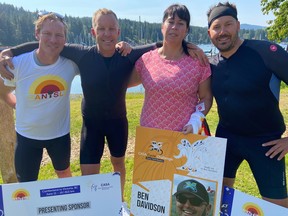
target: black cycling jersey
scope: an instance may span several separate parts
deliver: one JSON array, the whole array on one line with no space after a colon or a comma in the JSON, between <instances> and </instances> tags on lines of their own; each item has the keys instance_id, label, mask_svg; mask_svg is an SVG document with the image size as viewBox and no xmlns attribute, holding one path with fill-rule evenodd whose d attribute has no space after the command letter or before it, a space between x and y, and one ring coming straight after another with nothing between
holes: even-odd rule
<instances>
[{"instance_id":1,"label":"black cycling jersey","mask_svg":"<svg viewBox=\"0 0 288 216\"><path fill-rule=\"evenodd\" d=\"M220 125L233 133L241 135L256 136L282 134L285 130L285 126L283 118L279 108L279 103L280 81L288 82L288 54L281 46L265 41L249 40L245 40L239 48L232 56L227 59L218 54L211 59L212 79L212 91L217 103Z\"/></svg>"},{"instance_id":2,"label":"black cycling jersey","mask_svg":"<svg viewBox=\"0 0 288 216\"><path fill-rule=\"evenodd\" d=\"M82 88L84 97L82 103L82 113L84 118L112 119L121 118L126 116L126 112L125 97L128 83L134 64L139 57L146 52L155 46L147 46L135 49L126 57L120 55L122 54L115 52L113 56L108 58L103 57L98 51L96 46L88 48L78 45L72 45L64 48L62 55L74 61L78 66L80 70ZM109 66L104 62L109 61Z\"/></svg>"}]
</instances>

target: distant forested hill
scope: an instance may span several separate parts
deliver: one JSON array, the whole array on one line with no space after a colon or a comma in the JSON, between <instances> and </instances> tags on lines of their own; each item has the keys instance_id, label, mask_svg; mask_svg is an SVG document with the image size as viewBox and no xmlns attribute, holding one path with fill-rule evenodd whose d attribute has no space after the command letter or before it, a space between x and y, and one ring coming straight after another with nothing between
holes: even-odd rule
<instances>
[{"instance_id":1,"label":"distant forested hill","mask_svg":"<svg viewBox=\"0 0 288 216\"><path fill-rule=\"evenodd\" d=\"M0 3L0 46L13 46L22 43L35 40L34 35L34 26L33 22L36 20L38 11L29 12L20 7L16 7L12 5ZM145 44L162 40L161 28L161 24L157 23L139 22L126 19L121 19L119 20L121 31L121 35L119 39L120 40L126 41L133 45ZM67 42L72 43L79 43L89 45L96 44L90 33L91 25L91 17L85 17L81 18L77 17L65 16L65 19L69 27ZM192 26L187 38L188 41L198 44L209 44L210 42L207 33L207 28ZM240 33L240 37L245 38L264 39L265 41L267 35L265 29L242 29Z\"/></svg>"},{"instance_id":2,"label":"distant forested hill","mask_svg":"<svg viewBox=\"0 0 288 216\"><path fill-rule=\"evenodd\" d=\"M264 29L267 27L263 26L256 25L246 24L241 24L240 27L242 29L250 30L251 29L257 30L258 29Z\"/></svg>"}]
</instances>

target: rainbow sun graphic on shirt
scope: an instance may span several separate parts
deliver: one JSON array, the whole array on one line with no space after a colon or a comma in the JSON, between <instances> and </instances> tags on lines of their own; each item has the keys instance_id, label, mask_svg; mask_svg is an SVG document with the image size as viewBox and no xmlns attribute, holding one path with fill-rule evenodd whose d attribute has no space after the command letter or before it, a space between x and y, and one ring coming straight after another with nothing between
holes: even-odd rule
<instances>
[{"instance_id":1,"label":"rainbow sun graphic on shirt","mask_svg":"<svg viewBox=\"0 0 288 216\"><path fill-rule=\"evenodd\" d=\"M23 189L19 189L15 191L14 191L12 195L12 199L15 200L25 200L29 199L30 195L30 194L27 190Z\"/></svg>"},{"instance_id":2,"label":"rainbow sun graphic on shirt","mask_svg":"<svg viewBox=\"0 0 288 216\"><path fill-rule=\"evenodd\" d=\"M244 212L248 214L246 215L260 216L264 216L264 212L263 211L258 205L254 203L249 202L245 204L244 203L243 208Z\"/></svg>"},{"instance_id":3,"label":"rainbow sun graphic on shirt","mask_svg":"<svg viewBox=\"0 0 288 216\"><path fill-rule=\"evenodd\" d=\"M67 87L67 82L62 78L58 76L54 75L47 75L39 78L34 81L31 86L29 92L31 95L35 95L35 99L47 99L49 98L63 96L65 91L67 90L68 86Z\"/></svg>"}]
</instances>

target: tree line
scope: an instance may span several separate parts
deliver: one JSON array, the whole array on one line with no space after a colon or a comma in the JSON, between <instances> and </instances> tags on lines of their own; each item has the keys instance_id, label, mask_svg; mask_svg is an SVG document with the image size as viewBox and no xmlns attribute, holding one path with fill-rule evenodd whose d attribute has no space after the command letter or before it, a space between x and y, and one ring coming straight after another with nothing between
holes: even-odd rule
<instances>
[{"instance_id":1,"label":"tree line","mask_svg":"<svg viewBox=\"0 0 288 216\"><path fill-rule=\"evenodd\" d=\"M34 22L37 18L38 11L32 12L24 10L22 7L16 7L10 4L0 3L0 46L14 46L18 44L35 40L34 33ZM161 27L161 23L152 23L128 20L129 19L119 19L119 22L121 30L121 34L119 40L128 42L132 45L137 45L150 43L162 40ZM69 27L69 31L67 37L67 43L75 43L89 45L95 44L94 38L90 34L91 25L92 21L91 22L92 17L74 17L65 15L65 20ZM209 44L210 42L207 32L207 27L203 27L191 26L189 34L187 36L187 40L196 44ZM256 39L267 40L267 33L266 29L240 29L240 37L246 39Z\"/></svg>"},{"instance_id":2,"label":"tree line","mask_svg":"<svg viewBox=\"0 0 288 216\"><path fill-rule=\"evenodd\" d=\"M268 21L269 26L267 29L268 35L268 39L272 40L276 42L286 41L287 43L288 27L288 15L287 17L288 9L288 0L261 0L261 2L262 10L263 14L269 14L270 12L274 14L275 18L275 19Z\"/></svg>"}]
</instances>

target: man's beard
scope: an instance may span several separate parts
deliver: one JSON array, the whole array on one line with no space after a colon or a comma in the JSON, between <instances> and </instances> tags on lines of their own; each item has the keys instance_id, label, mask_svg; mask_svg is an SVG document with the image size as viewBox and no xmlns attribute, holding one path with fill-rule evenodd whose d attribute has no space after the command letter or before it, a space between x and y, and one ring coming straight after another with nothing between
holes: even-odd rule
<instances>
[{"instance_id":1,"label":"man's beard","mask_svg":"<svg viewBox=\"0 0 288 216\"><path fill-rule=\"evenodd\" d=\"M219 51L222 52L227 52L231 50L235 47L236 43L236 42L238 39L238 32L236 35L232 36L230 36L230 43L228 44L224 44L223 46L216 43L216 45L214 44ZM222 37L224 37L223 35Z\"/></svg>"}]
</instances>

